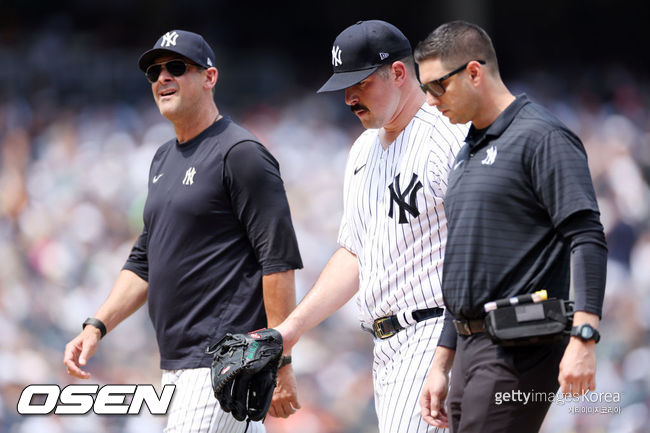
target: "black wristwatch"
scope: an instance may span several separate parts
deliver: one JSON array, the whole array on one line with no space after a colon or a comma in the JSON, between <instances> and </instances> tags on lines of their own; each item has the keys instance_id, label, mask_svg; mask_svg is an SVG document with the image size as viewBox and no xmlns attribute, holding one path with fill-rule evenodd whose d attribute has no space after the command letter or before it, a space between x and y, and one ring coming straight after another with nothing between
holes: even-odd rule
<instances>
[{"instance_id":1,"label":"black wristwatch","mask_svg":"<svg viewBox=\"0 0 650 433\"><path fill-rule=\"evenodd\" d=\"M282 355L279 363L278 370L286 365L287 365L292 363L292 359L291 355Z\"/></svg>"},{"instance_id":2,"label":"black wristwatch","mask_svg":"<svg viewBox=\"0 0 650 433\"><path fill-rule=\"evenodd\" d=\"M571 336L576 336L583 341L587 341L594 340L595 343L598 343L600 339L600 333L594 328L589 324L583 324L581 325L572 327Z\"/></svg>"},{"instance_id":3,"label":"black wristwatch","mask_svg":"<svg viewBox=\"0 0 650 433\"><path fill-rule=\"evenodd\" d=\"M90 325L96 328L100 331L101 338L102 338L106 335L107 331L105 324L100 320L92 317L89 317L83 322L82 327L82 331L88 325Z\"/></svg>"}]
</instances>

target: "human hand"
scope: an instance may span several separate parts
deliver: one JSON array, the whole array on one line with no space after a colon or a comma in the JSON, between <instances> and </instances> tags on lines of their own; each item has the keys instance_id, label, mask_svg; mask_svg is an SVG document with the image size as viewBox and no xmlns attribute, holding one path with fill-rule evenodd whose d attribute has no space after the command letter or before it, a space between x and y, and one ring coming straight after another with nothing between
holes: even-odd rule
<instances>
[{"instance_id":1,"label":"human hand","mask_svg":"<svg viewBox=\"0 0 650 433\"><path fill-rule=\"evenodd\" d=\"M274 391L271 405L269 410L269 414L274 417L279 417L286 418L293 414L301 407L297 398L297 386L295 377L291 365L287 364L278 371L277 385Z\"/></svg>"},{"instance_id":2,"label":"human hand","mask_svg":"<svg viewBox=\"0 0 650 433\"><path fill-rule=\"evenodd\" d=\"M595 378L596 365L595 346L595 341L584 342L577 337L571 337L570 341L566 348L562 359L560 363L558 380L560 384L561 392L566 395L582 395L589 391L593 391L596 389Z\"/></svg>"},{"instance_id":3,"label":"human hand","mask_svg":"<svg viewBox=\"0 0 650 433\"><path fill-rule=\"evenodd\" d=\"M65 349L63 362L67 369L67 373L71 376L82 379L86 379L90 378L90 374L80 368L86 365L88 360L93 356L97 348L98 343L101 338L101 334L99 330L92 326L86 326L83 331L66 345Z\"/></svg>"},{"instance_id":4,"label":"human hand","mask_svg":"<svg viewBox=\"0 0 650 433\"><path fill-rule=\"evenodd\" d=\"M445 407L445 403L448 391L449 383L449 378L448 374L434 366L429 373L423 387L423 390L420 398L421 414L425 422L435 427L448 428L448 416Z\"/></svg>"}]
</instances>

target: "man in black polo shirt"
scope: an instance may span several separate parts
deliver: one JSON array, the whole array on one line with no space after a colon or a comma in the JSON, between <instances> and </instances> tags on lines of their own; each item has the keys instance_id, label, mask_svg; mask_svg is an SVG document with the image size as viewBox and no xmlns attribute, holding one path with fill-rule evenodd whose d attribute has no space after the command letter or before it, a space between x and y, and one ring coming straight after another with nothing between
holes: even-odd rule
<instances>
[{"instance_id":1,"label":"man in black polo shirt","mask_svg":"<svg viewBox=\"0 0 650 433\"><path fill-rule=\"evenodd\" d=\"M94 353L101 338L146 302L157 336L163 372L163 384L176 384L166 432L243 432L247 425L221 410L213 394L210 377L211 356L204 349L227 332L240 333L279 324L295 306L294 270L302 266L278 163L252 134L220 114L214 102L213 91L218 76L213 51L199 34L175 29L160 37L153 48L140 57L139 66L150 82L155 101L160 111L174 126L176 137L163 144L155 154L149 172L148 194L144 210L144 228L109 296L92 318L85 321L83 331L66 346L64 362L70 375L86 379L91 375L82 369ZM295 381L290 364L280 369L270 415L287 417L298 408ZM260 422L250 424L248 432L265 432Z\"/></svg>"},{"instance_id":2,"label":"man in black polo shirt","mask_svg":"<svg viewBox=\"0 0 650 433\"><path fill-rule=\"evenodd\" d=\"M452 432L529 432L538 431L559 384L564 393L579 394L595 389L595 345L599 337L596 330L603 302L607 250L585 152L580 140L549 112L523 95L516 97L510 93L500 78L496 55L489 36L479 27L469 23L457 21L440 26L418 45L415 54L427 99L454 123L473 122L464 145L459 153L449 175L445 207L448 219L448 240L444 263L442 290L448 312L429 375L421 396L422 415L430 425L450 426ZM546 288L550 297L568 299L571 264L575 291L574 329L567 345L567 340L545 345L510 347L496 345L483 330L484 303ZM445 407L452 365L448 403Z\"/></svg>"}]
</instances>

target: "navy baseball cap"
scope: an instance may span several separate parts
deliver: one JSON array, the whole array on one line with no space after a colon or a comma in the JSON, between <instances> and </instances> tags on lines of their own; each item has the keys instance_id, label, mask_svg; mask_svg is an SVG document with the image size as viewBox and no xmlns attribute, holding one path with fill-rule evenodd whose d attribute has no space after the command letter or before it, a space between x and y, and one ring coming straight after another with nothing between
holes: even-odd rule
<instances>
[{"instance_id":1,"label":"navy baseball cap","mask_svg":"<svg viewBox=\"0 0 650 433\"><path fill-rule=\"evenodd\" d=\"M412 54L412 50L410 42L398 28L389 23L379 20L371 20L367 21L360 21L346 29L338 35L333 44L332 53L333 76L319 89L317 93L341 90L356 84L368 77L384 64L388 64Z\"/></svg>"},{"instance_id":2,"label":"navy baseball cap","mask_svg":"<svg viewBox=\"0 0 650 433\"><path fill-rule=\"evenodd\" d=\"M180 30L171 30L160 37L155 44L153 48L145 52L140 58L138 62L139 67L144 73L151 64L152 64L156 57L170 53L179 54L205 68L213 67L215 59L214 52L201 35L192 32Z\"/></svg>"}]
</instances>

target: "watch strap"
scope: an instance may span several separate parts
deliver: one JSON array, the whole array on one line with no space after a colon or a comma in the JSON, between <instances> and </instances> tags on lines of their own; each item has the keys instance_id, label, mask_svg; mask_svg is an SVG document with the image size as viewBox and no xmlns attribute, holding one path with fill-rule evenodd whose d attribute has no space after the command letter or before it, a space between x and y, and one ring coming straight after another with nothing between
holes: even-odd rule
<instances>
[{"instance_id":1,"label":"watch strap","mask_svg":"<svg viewBox=\"0 0 650 433\"><path fill-rule=\"evenodd\" d=\"M289 355L283 355L280 360L280 362L278 368L279 369L287 365L292 363L292 357Z\"/></svg>"},{"instance_id":2,"label":"watch strap","mask_svg":"<svg viewBox=\"0 0 650 433\"><path fill-rule=\"evenodd\" d=\"M106 335L107 331L105 324L100 320L92 317L89 317L84 321L82 325L82 330L83 328L84 330L87 325L91 325L98 329L100 331L101 337L102 338Z\"/></svg>"},{"instance_id":3,"label":"watch strap","mask_svg":"<svg viewBox=\"0 0 650 433\"><path fill-rule=\"evenodd\" d=\"M588 324L581 324L583 325L574 326L572 327L570 335L575 336L579 338L584 341L588 341L592 340L596 343L598 343L599 342L601 337L599 331L590 325ZM586 326L590 328L591 328L593 333L591 338L587 339L584 339L581 332L582 328Z\"/></svg>"}]
</instances>

